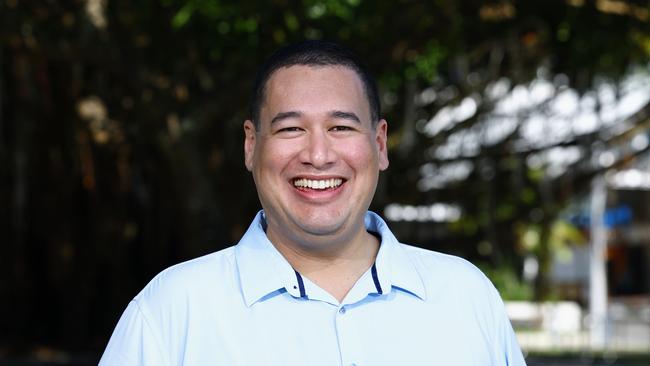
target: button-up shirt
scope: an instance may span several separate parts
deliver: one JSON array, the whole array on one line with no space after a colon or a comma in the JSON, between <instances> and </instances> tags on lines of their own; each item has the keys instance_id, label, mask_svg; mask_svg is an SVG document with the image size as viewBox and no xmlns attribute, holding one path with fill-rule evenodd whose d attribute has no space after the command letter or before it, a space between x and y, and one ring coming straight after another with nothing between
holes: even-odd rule
<instances>
[{"instance_id":1,"label":"button-up shirt","mask_svg":"<svg viewBox=\"0 0 650 366\"><path fill-rule=\"evenodd\" d=\"M119 321L99 365L356 365L477 365L526 365L498 293L487 278L475 267L463 259L399 243L381 218L372 212L365 214L366 229L382 239L375 263L360 278L341 302L295 270L266 237L264 213L260 211L239 243L235 246L168 268L153 279L130 303Z\"/></svg>"}]
</instances>

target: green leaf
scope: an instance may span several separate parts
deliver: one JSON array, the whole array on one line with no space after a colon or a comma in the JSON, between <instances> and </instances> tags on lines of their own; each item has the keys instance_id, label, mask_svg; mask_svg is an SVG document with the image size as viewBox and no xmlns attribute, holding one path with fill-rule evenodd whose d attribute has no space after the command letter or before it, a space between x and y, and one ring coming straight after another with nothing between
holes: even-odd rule
<instances>
[{"instance_id":1,"label":"green leaf","mask_svg":"<svg viewBox=\"0 0 650 366\"><path fill-rule=\"evenodd\" d=\"M172 20L172 26L177 29L182 28L189 21L195 10L195 5L193 2L189 2L178 11L175 15Z\"/></svg>"}]
</instances>

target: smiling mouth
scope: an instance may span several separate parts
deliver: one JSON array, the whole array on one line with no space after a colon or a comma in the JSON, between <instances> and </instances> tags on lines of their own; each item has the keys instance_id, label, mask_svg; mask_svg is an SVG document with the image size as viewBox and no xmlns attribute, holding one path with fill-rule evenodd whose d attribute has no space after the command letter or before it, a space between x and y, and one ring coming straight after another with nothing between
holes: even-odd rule
<instances>
[{"instance_id":1,"label":"smiling mouth","mask_svg":"<svg viewBox=\"0 0 650 366\"><path fill-rule=\"evenodd\" d=\"M318 180L300 178L293 181L294 186L301 189L324 190L337 188L343 183L343 179L338 178Z\"/></svg>"}]
</instances>

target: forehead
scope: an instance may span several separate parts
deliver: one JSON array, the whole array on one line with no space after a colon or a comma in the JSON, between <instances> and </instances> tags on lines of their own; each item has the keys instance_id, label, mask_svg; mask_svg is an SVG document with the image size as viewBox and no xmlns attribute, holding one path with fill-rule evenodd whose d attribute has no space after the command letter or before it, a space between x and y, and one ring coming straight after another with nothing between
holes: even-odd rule
<instances>
[{"instance_id":1,"label":"forehead","mask_svg":"<svg viewBox=\"0 0 650 366\"><path fill-rule=\"evenodd\" d=\"M276 70L267 81L265 89L265 96L261 111L262 122L266 120L269 115L293 110L308 113L330 112L334 110L351 111L359 114L362 119L370 120L370 108L361 79L353 69L345 66L312 66L296 65Z\"/></svg>"}]
</instances>

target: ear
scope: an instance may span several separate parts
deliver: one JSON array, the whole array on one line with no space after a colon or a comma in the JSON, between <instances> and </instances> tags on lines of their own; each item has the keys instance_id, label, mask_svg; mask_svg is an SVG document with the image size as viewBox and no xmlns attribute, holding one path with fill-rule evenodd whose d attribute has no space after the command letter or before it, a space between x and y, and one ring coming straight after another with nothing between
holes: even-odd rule
<instances>
[{"instance_id":1,"label":"ear","mask_svg":"<svg viewBox=\"0 0 650 366\"><path fill-rule=\"evenodd\" d=\"M381 119L377 124L375 134L375 141L377 146L378 152L378 156L379 170L382 171L387 169L389 165L387 150L387 120Z\"/></svg>"},{"instance_id":2,"label":"ear","mask_svg":"<svg viewBox=\"0 0 650 366\"><path fill-rule=\"evenodd\" d=\"M243 125L245 134L244 146L245 160L245 165L248 171L252 171L256 140L256 129L254 123L250 120L246 120Z\"/></svg>"}]
</instances>

